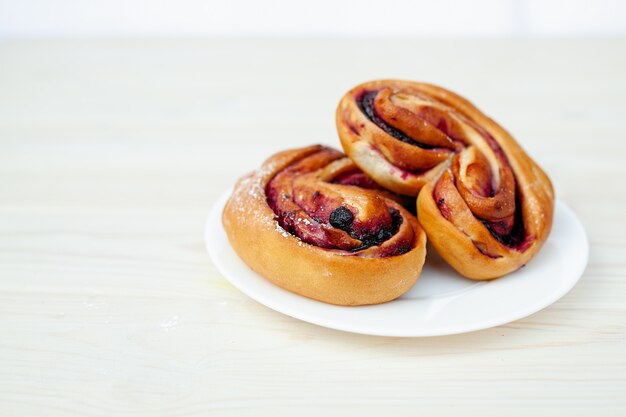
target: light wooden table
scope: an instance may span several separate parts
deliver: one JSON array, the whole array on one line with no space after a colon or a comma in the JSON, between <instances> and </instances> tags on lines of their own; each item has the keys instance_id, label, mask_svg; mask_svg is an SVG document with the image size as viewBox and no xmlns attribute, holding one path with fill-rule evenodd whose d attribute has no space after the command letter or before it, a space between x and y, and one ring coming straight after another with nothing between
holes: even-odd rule
<instances>
[{"instance_id":1,"label":"light wooden table","mask_svg":"<svg viewBox=\"0 0 626 417\"><path fill-rule=\"evenodd\" d=\"M618 416L626 414L626 186L626 41L398 41L280 41L276 40L67 41L6 41L0 44L0 416L157 416L330 415ZM591 261L580 283L558 303L528 318L497 328L456 336L415 339L384 338L344 333L297 321L251 301L221 277L205 253L202 228L212 203L236 178L279 149L319 142L337 145L333 116L336 103L345 90L360 81L383 77L415 79L442 84L467 96L512 132L553 178L559 198L569 204L582 219L591 240Z\"/></svg>"}]
</instances>

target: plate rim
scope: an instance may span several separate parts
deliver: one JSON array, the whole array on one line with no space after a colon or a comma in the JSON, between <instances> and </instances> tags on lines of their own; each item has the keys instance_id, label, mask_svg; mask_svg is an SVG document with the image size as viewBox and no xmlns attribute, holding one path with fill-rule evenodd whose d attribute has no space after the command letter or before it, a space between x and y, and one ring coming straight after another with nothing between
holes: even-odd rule
<instances>
[{"instance_id":1,"label":"plate rim","mask_svg":"<svg viewBox=\"0 0 626 417\"><path fill-rule=\"evenodd\" d=\"M252 300L284 315L306 322L331 329L358 334L386 337L432 337L467 333L496 327L525 318L548 307L566 295L578 282L584 274L589 258L589 242L587 234L581 221L572 209L566 204L560 200L555 200L555 214L559 211L565 211L574 221L578 230L581 234L581 252L585 254L579 258L572 273L575 277L537 302L530 305L527 309L515 311L509 314L499 315L492 320L480 321L474 325L464 325L443 327L438 331L419 331L421 327L416 327L414 332L403 331L399 332L379 330L365 326L354 326L341 322L333 322L324 317L317 316L305 310L296 311L264 293L253 292L245 285L244 280L230 277L227 272L229 269L219 257L216 249L209 238L213 226L216 222L220 231L224 232L221 220L221 214L226 203L232 192L232 187L222 192L212 206L205 224L204 233L205 246L210 258L222 276L226 280ZM301 299L305 302L317 304L327 309L358 309L360 306L338 306L311 299L288 291L276 286L276 288L286 292L291 296ZM275 285L250 269L251 273L270 284Z\"/></svg>"}]
</instances>

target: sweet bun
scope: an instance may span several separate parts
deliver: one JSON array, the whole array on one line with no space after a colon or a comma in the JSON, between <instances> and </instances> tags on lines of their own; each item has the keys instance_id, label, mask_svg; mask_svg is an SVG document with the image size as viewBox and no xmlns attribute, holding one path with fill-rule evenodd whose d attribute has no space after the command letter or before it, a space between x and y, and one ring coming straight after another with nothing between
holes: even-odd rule
<instances>
[{"instance_id":1,"label":"sweet bun","mask_svg":"<svg viewBox=\"0 0 626 417\"><path fill-rule=\"evenodd\" d=\"M554 208L554 192L548 176L524 151L509 133L465 99L450 91L433 85L408 81L382 80L362 84L349 91L341 100L336 113L338 133L345 152L361 169L382 186L398 193L417 197L418 219L433 246L445 260L463 276L479 280L496 278L516 270L528 263L540 249L550 233Z\"/></svg>"},{"instance_id":2,"label":"sweet bun","mask_svg":"<svg viewBox=\"0 0 626 417\"><path fill-rule=\"evenodd\" d=\"M230 243L238 255L250 268L280 287L310 298L338 305L364 305L381 303L395 299L410 289L419 276L424 262L426 237L414 216L400 204L402 200L383 190L339 151L319 145L281 152L271 157L257 170L239 180L223 212L223 224Z\"/></svg>"}]
</instances>

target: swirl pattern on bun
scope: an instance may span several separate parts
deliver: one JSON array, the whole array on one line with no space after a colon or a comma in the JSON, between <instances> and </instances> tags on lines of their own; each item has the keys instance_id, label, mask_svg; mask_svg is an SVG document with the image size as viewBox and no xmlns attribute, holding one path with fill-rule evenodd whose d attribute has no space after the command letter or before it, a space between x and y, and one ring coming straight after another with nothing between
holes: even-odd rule
<instances>
[{"instance_id":1,"label":"swirl pattern on bun","mask_svg":"<svg viewBox=\"0 0 626 417\"><path fill-rule=\"evenodd\" d=\"M231 244L243 261L254 270L274 283L290 291L315 299L339 305L353 305L376 304L395 299L412 287L421 272L425 255L425 235L414 216L404 206L402 197L384 190L339 151L319 145L285 151L269 158L260 169L241 179L238 183L224 210L223 223Z\"/></svg>"},{"instance_id":2,"label":"swirl pattern on bun","mask_svg":"<svg viewBox=\"0 0 626 417\"><path fill-rule=\"evenodd\" d=\"M430 241L444 259L461 274L472 279L492 279L509 273L525 265L539 250L547 238L551 228L554 208L554 192L549 178L506 131L465 99L448 90L433 85L406 81L382 80L362 84L349 91L341 100L336 113L338 133L345 152L361 169L382 186L397 193L417 197L418 218Z\"/></svg>"}]
</instances>

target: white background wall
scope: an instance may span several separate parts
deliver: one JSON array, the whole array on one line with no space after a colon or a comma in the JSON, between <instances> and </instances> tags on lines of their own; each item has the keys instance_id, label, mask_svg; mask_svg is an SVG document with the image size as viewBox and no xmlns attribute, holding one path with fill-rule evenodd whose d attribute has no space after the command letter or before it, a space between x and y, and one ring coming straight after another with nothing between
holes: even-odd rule
<instances>
[{"instance_id":1,"label":"white background wall","mask_svg":"<svg viewBox=\"0 0 626 417\"><path fill-rule=\"evenodd\" d=\"M626 1L614 0L483 0L464 1L444 0L312 0L308 1L208 0L0 0L0 37L81 36L243 36L531 36L626 36Z\"/></svg>"}]
</instances>

